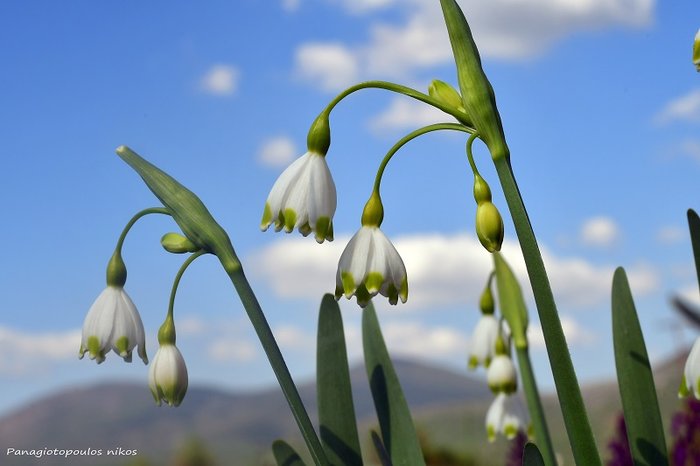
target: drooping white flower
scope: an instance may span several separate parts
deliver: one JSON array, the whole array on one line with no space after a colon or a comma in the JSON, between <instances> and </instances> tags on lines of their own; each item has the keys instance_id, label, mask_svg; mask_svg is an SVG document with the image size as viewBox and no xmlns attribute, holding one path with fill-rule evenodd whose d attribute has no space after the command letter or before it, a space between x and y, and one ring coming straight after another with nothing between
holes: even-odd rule
<instances>
[{"instance_id":1,"label":"drooping white flower","mask_svg":"<svg viewBox=\"0 0 700 466\"><path fill-rule=\"evenodd\" d=\"M122 287L110 285L98 296L88 312L83 325L81 346L79 352L81 360L87 351L90 359L96 360L98 364L104 362L106 353L111 350L120 355L127 362L131 362L133 349L138 345L138 354L145 364L149 363L145 348L145 333L140 316L134 304Z\"/></svg>"},{"instance_id":2,"label":"drooping white flower","mask_svg":"<svg viewBox=\"0 0 700 466\"><path fill-rule=\"evenodd\" d=\"M497 354L493 359L487 370L487 382L491 390L495 393L513 393L517 388L517 374L514 363L508 355L502 354Z\"/></svg>"},{"instance_id":3,"label":"drooping white flower","mask_svg":"<svg viewBox=\"0 0 700 466\"><path fill-rule=\"evenodd\" d=\"M149 387L158 406L160 406L162 401L166 402L170 406L179 406L185 396L188 386L188 374L184 359L177 347L173 344L162 344L159 348L149 369Z\"/></svg>"},{"instance_id":4,"label":"drooping white flower","mask_svg":"<svg viewBox=\"0 0 700 466\"><path fill-rule=\"evenodd\" d=\"M261 230L266 231L271 224L275 223L275 232L284 229L288 234L296 228L305 236L314 231L317 242L321 243L325 240L333 241L333 228L332 221L337 202L335 185L324 155L315 152L309 151L295 161L282 173L274 184L267 199L261 223Z\"/></svg>"},{"instance_id":5,"label":"drooping white flower","mask_svg":"<svg viewBox=\"0 0 700 466\"><path fill-rule=\"evenodd\" d=\"M391 242L378 226L362 226L349 242L340 258L336 278L336 288L335 295L338 300L343 293L349 300L354 294L360 307L365 307L371 298L378 293L389 298L390 304L397 304L399 297L404 304L408 295L408 288L406 270L403 262L399 254Z\"/></svg>"},{"instance_id":6,"label":"drooping white flower","mask_svg":"<svg viewBox=\"0 0 700 466\"><path fill-rule=\"evenodd\" d=\"M516 437L519 432L529 433L530 425L530 420L527 411L520 398L517 396L504 393L498 393L491 405L486 416L486 426L487 436L490 442L494 441L497 434L501 434L510 440Z\"/></svg>"},{"instance_id":7,"label":"drooping white flower","mask_svg":"<svg viewBox=\"0 0 700 466\"><path fill-rule=\"evenodd\" d=\"M496 343L499 333L499 321L491 314L482 314L482 315L474 330L471 341L471 347L468 362L470 368L473 369L481 365L488 368L494 356Z\"/></svg>"},{"instance_id":8,"label":"drooping white flower","mask_svg":"<svg viewBox=\"0 0 700 466\"><path fill-rule=\"evenodd\" d=\"M683 380L679 392L679 397L687 396L692 392L696 399L700 399L700 337L698 337L694 343L685 364Z\"/></svg>"}]
</instances>

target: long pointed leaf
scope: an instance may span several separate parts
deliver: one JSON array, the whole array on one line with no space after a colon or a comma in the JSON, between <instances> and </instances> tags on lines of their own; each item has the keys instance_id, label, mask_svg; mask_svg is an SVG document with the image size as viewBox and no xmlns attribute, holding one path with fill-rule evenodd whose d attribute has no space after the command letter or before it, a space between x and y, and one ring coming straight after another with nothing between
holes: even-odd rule
<instances>
[{"instance_id":1,"label":"long pointed leaf","mask_svg":"<svg viewBox=\"0 0 700 466\"><path fill-rule=\"evenodd\" d=\"M371 302L363 311L362 325L363 329L363 344L366 369L384 444L394 466L416 466L425 464L409 409L384 341L374 307Z\"/></svg>"},{"instance_id":2,"label":"long pointed leaf","mask_svg":"<svg viewBox=\"0 0 700 466\"><path fill-rule=\"evenodd\" d=\"M698 282L700 285L700 218L696 212L692 209L689 209L687 214L692 246Z\"/></svg>"},{"instance_id":3,"label":"long pointed leaf","mask_svg":"<svg viewBox=\"0 0 700 466\"><path fill-rule=\"evenodd\" d=\"M619 387L627 429L628 440L633 459L635 465L656 466L668 465L666 445L653 376L631 291L624 269L618 268L614 273L612 292L612 316L614 348Z\"/></svg>"},{"instance_id":4,"label":"long pointed leaf","mask_svg":"<svg viewBox=\"0 0 700 466\"><path fill-rule=\"evenodd\" d=\"M272 445L273 454L276 460L277 466L305 466L305 464L298 454L289 444L282 440L276 440Z\"/></svg>"},{"instance_id":5,"label":"long pointed leaf","mask_svg":"<svg viewBox=\"0 0 700 466\"><path fill-rule=\"evenodd\" d=\"M539 450L535 444L531 443L527 443L524 448L522 466L545 466L544 460Z\"/></svg>"},{"instance_id":6,"label":"long pointed leaf","mask_svg":"<svg viewBox=\"0 0 700 466\"><path fill-rule=\"evenodd\" d=\"M382 466L392 466L391 461L378 433L372 429L371 434L371 438L376 452L380 462Z\"/></svg>"},{"instance_id":7,"label":"long pointed leaf","mask_svg":"<svg viewBox=\"0 0 700 466\"><path fill-rule=\"evenodd\" d=\"M362 460L353 401L342 318L338 304L332 295L326 294L322 299L319 316L317 342L317 392L321 442L332 465L339 466L362 466Z\"/></svg>"}]
</instances>

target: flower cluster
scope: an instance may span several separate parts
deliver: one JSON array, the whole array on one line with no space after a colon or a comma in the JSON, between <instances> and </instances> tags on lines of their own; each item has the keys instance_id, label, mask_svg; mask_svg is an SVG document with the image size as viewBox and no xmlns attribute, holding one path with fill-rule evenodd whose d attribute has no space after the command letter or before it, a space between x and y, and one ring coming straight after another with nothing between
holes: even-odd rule
<instances>
[{"instance_id":1,"label":"flower cluster","mask_svg":"<svg viewBox=\"0 0 700 466\"><path fill-rule=\"evenodd\" d=\"M126 269L119 252L116 252L110 261L107 271L107 287L98 297L89 310L84 322L79 353L80 360L86 354L99 364L106 360L106 355L111 349L129 363L132 359L132 352L136 347L139 356L145 364L149 364L146 352L144 327L138 310L124 289L126 277ZM187 371L183 357L175 345L174 324L166 319L171 328L165 338L161 338L162 328L159 334L159 348L149 370L149 386L158 405L163 401L172 406L179 406L187 390L188 380Z\"/></svg>"}]
</instances>

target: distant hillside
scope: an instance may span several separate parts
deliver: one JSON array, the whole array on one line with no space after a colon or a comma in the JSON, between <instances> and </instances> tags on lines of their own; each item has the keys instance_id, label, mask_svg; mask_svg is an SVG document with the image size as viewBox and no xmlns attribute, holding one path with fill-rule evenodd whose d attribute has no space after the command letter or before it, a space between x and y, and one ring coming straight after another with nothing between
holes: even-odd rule
<instances>
[{"instance_id":1,"label":"distant hillside","mask_svg":"<svg viewBox=\"0 0 700 466\"><path fill-rule=\"evenodd\" d=\"M294 421L278 388L251 393L233 393L192 386L181 408L156 408L146 385L106 383L96 386L75 388L41 399L0 419L0 447L4 453L9 448L42 448L103 449L104 456L68 460L19 458L2 456L0 463L9 466L41 465L58 466L123 466L129 464L129 458L105 457L108 448L138 449L140 458L149 460L149 465L165 465L183 442L198 437L218 459L221 466L271 465L270 443L281 436L299 447L300 452L305 451ZM470 457L482 466L501 465L508 445L505 441L487 443L484 428L484 418L492 397L483 380L414 362L396 360L396 368L413 412L419 433L431 443ZM620 409L618 389L613 381L583 387L584 397L603 459L609 455L605 449ZM677 390L686 354L680 354L654 368L663 417L668 427L673 413L680 407ZM355 367L351 372L355 403L365 453L371 452L368 431L377 425L364 367ZM555 395L546 395L543 400L556 449L568 465L573 464L559 407ZM314 383L300 385L301 395L314 420L316 407Z\"/></svg>"},{"instance_id":2,"label":"distant hillside","mask_svg":"<svg viewBox=\"0 0 700 466\"><path fill-rule=\"evenodd\" d=\"M69 460L3 456L1 463L13 466L36 465L124 465L130 457L107 457L107 451L119 446L125 450L137 450L140 457L148 457L155 464L162 464L182 442L194 436L202 440L218 458L237 458L235 465L260 464L260 458L269 455L270 443L280 437L298 439L297 427L278 388L252 393L231 393L207 388L191 387L183 404L177 409L156 407L146 386L138 384L104 383L96 386L75 388L41 399L0 419L0 447L4 453L8 448L23 449L57 448L62 449L103 449L101 457L73 458ZM429 411L449 405L462 405L473 402L485 404L491 395L484 381L426 365L397 359L395 364L409 403L414 411ZM364 367L356 367L351 372L356 412L361 424L372 425L376 423ZM299 386L301 395L313 418L316 410L315 385L310 382Z\"/></svg>"}]
</instances>

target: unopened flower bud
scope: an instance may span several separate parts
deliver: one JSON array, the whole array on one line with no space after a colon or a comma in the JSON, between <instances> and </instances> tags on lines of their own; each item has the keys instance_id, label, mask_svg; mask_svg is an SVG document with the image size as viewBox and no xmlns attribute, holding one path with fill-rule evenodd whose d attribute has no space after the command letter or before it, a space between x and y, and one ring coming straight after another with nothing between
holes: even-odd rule
<instances>
[{"instance_id":1,"label":"unopened flower bud","mask_svg":"<svg viewBox=\"0 0 700 466\"><path fill-rule=\"evenodd\" d=\"M184 253L190 253L198 251L199 249L195 244L186 237L177 233L166 233L161 239L161 244L166 251L177 254Z\"/></svg>"},{"instance_id":2,"label":"unopened flower bud","mask_svg":"<svg viewBox=\"0 0 700 466\"><path fill-rule=\"evenodd\" d=\"M482 245L490 252L499 251L503 242L504 234L504 226L502 218L498 210L492 202L484 202L477 205L476 220L476 229L477 235Z\"/></svg>"},{"instance_id":3,"label":"unopened flower bud","mask_svg":"<svg viewBox=\"0 0 700 466\"><path fill-rule=\"evenodd\" d=\"M480 297L479 306L482 314L487 315L493 315L495 308L494 297L491 288L491 281L490 278L488 282Z\"/></svg>"},{"instance_id":4,"label":"unopened flower bud","mask_svg":"<svg viewBox=\"0 0 700 466\"><path fill-rule=\"evenodd\" d=\"M474 178L473 194L477 205L481 204L485 202L490 202L492 199L491 191L489 186L487 182L477 173L475 173Z\"/></svg>"},{"instance_id":5,"label":"unopened flower bud","mask_svg":"<svg viewBox=\"0 0 700 466\"><path fill-rule=\"evenodd\" d=\"M694 44L693 49L693 62L696 67L697 71L700 72L700 29L699 29L695 36Z\"/></svg>"},{"instance_id":6,"label":"unopened flower bud","mask_svg":"<svg viewBox=\"0 0 700 466\"><path fill-rule=\"evenodd\" d=\"M428 89L429 95L440 102L456 109L465 114L465 118L468 119L467 113L463 105L462 99L458 92L449 84L440 80L433 80Z\"/></svg>"}]
</instances>

